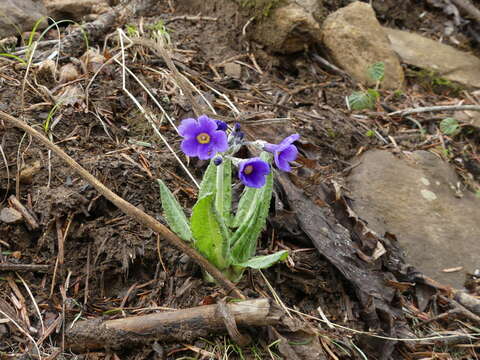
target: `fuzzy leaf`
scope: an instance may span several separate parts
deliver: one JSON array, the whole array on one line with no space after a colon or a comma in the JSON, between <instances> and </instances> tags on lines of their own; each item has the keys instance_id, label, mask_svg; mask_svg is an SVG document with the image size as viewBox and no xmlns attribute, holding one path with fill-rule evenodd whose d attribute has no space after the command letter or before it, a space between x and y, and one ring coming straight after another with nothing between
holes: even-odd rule
<instances>
[{"instance_id":1,"label":"fuzzy leaf","mask_svg":"<svg viewBox=\"0 0 480 360\"><path fill-rule=\"evenodd\" d=\"M254 188L246 186L244 190L240 199L235 217L232 224L232 227L236 228L242 225L247 220L252 217L252 216L255 211L255 203L256 205L255 199L258 195L262 193L263 188Z\"/></svg>"},{"instance_id":2,"label":"fuzzy leaf","mask_svg":"<svg viewBox=\"0 0 480 360\"><path fill-rule=\"evenodd\" d=\"M211 160L205 172L201 182L199 190L198 199L199 200L209 193L215 193L216 181L217 168L215 164L214 165L213 160Z\"/></svg>"},{"instance_id":3,"label":"fuzzy leaf","mask_svg":"<svg viewBox=\"0 0 480 360\"><path fill-rule=\"evenodd\" d=\"M282 250L275 253L269 255L253 257L246 261L241 263L235 264L236 266L245 267L249 267L255 269L263 269L267 268L280 261L285 260L288 256L288 250Z\"/></svg>"},{"instance_id":4,"label":"fuzzy leaf","mask_svg":"<svg viewBox=\"0 0 480 360\"><path fill-rule=\"evenodd\" d=\"M255 207L255 211L251 217L247 218L245 222L237 229L233 235L231 243L232 245L232 256L235 261L240 263L246 261L254 255L256 248L257 240L265 226L271 201L273 186L273 170L267 177L265 185L260 189L261 191L256 198L256 202L251 205Z\"/></svg>"},{"instance_id":5,"label":"fuzzy leaf","mask_svg":"<svg viewBox=\"0 0 480 360\"><path fill-rule=\"evenodd\" d=\"M454 136L460 133L461 130L458 121L454 118L449 117L444 119L440 122L440 129L443 134L450 136Z\"/></svg>"},{"instance_id":6,"label":"fuzzy leaf","mask_svg":"<svg viewBox=\"0 0 480 360\"><path fill-rule=\"evenodd\" d=\"M186 241L192 241L192 234L189 225L188 221L180 205L174 196L161 179L157 179L160 189L160 193L161 201L163 208L165 212L165 216L168 224L172 231L178 235L182 239Z\"/></svg>"},{"instance_id":7,"label":"fuzzy leaf","mask_svg":"<svg viewBox=\"0 0 480 360\"><path fill-rule=\"evenodd\" d=\"M203 196L195 205L192 210L192 215L190 220L191 226L191 230L193 235L195 248L220 270L226 269L230 265L228 249L229 247L224 226L221 220L215 210L214 205L214 193L208 193Z\"/></svg>"},{"instance_id":8,"label":"fuzzy leaf","mask_svg":"<svg viewBox=\"0 0 480 360\"><path fill-rule=\"evenodd\" d=\"M373 80L377 82L381 82L384 78L385 72L385 63L383 62L377 62L370 66L367 71L368 76Z\"/></svg>"},{"instance_id":9,"label":"fuzzy leaf","mask_svg":"<svg viewBox=\"0 0 480 360\"><path fill-rule=\"evenodd\" d=\"M379 95L377 91L371 89L366 92L355 92L350 95L347 99L349 106L351 110L355 110L374 109L376 101Z\"/></svg>"},{"instance_id":10,"label":"fuzzy leaf","mask_svg":"<svg viewBox=\"0 0 480 360\"><path fill-rule=\"evenodd\" d=\"M216 192L216 205L217 209L221 214L225 223L229 224L231 221L231 213L232 191L232 163L230 159L223 159L223 162L217 168L217 175Z\"/></svg>"}]
</instances>

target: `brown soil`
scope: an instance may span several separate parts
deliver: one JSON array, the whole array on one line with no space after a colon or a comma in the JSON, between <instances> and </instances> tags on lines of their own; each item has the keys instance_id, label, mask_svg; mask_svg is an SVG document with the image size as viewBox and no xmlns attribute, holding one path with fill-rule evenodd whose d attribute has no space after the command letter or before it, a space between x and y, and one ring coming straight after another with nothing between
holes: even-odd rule
<instances>
[{"instance_id":1,"label":"brown soil","mask_svg":"<svg viewBox=\"0 0 480 360\"><path fill-rule=\"evenodd\" d=\"M0 172L0 196L3 200L14 194L35 216L40 226L33 231L27 224L0 224L0 262L49 265L55 272L0 273L0 309L10 308L16 319L28 329L40 329L37 313L23 283L27 284L34 297L47 327L60 315L68 323L76 318L133 315L148 307L186 308L212 302L226 295L221 288L204 283L198 266L154 234L125 215L102 197L64 163L22 132L3 122L0 130L3 161ZM228 16L217 20L170 20L175 16L191 14L185 7L173 9L162 3L159 16L142 18L144 29L161 19L166 22L174 49L174 59L191 71L184 72L223 117L233 117L228 104L206 85L228 96L244 117L243 125L249 134L275 142L294 131L301 133L301 167L296 172L297 182L307 192L316 184L342 180L355 155L372 147L392 148L374 136L366 136L371 128L394 138L402 149L418 149L432 144L422 144L414 132L415 124L387 121L381 108L365 117L352 117L345 107L345 97L355 90L349 82L324 70L309 53L285 57L268 54L242 37L237 23ZM30 70L24 90L26 68L7 60L0 60L0 110L24 119L39 130L49 118L51 139L108 187L128 201L163 221L155 178L162 178L187 209L195 201L196 189L172 154L157 136L123 90L119 65L112 63L99 73L89 88L89 99L61 106L50 120L52 104L47 92L35 82L36 70ZM263 271L284 303L304 313L318 317L318 306L322 308L329 320L354 329L367 330L362 306L351 286L334 266L319 254L295 224L289 223L288 211L277 210L259 244L258 253L284 248L294 249L291 261ZM176 122L193 115L192 108L166 73L164 64L146 48L136 47L128 50L128 66L155 94L164 108ZM432 36L440 36L446 15L417 1L373 1L381 20L389 25L411 29L428 29ZM431 82L419 87L416 77L403 94L383 93L386 103L395 109L418 104L431 105L450 101L452 96L463 97L447 88L432 89ZM180 344L157 344L115 353L114 357L138 359L145 358L176 358L202 355ZM350 343L364 344L363 338L348 331L321 329L327 347L342 359L362 358ZM0 356L23 353L31 345L23 333L0 322ZM478 138L477 130L448 143L453 159L459 157L475 163L474 145ZM259 272L250 272L238 286L250 297L273 296ZM268 334L261 330L256 344L243 350L244 358L268 358ZM153 103L133 79L127 81L128 90L149 110L161 115ZM223 338L197 340L193 346L221 355ZM233 57L242 63L241 78L228 77L220 64ZM179 138L164 118L159 130L174 149L179 150ZM47 354L61 347L61 326L41 346ZM64 87L79 86L83 94L94 73L84 73L78 66L81 76ZM191 159L188 167L199 180L207 163ZM119 50L115 35L108 38L104 53L108 58ZM42 167L16 184L16 176L39 161ZM394 352L396 359L416 349L400 342ZM327 10L331 11L352 1L323 1ZM369 359L378 358L370 343L363 348ZM470 348L456 348L460 358L471 355ZM411 12L427 14L420 20L412 21ZM463 177L468 178L464 163L456 163ZM64 247L64 262L59 264L59 243ZM426 131L436 133L435 122L428 122ZM101 358L113 357L108 352L91 355ZM418 346L421 351L433 351L432 346ZM131 18L128 23L137 25L141 19ZM51 92L59 84L45 84ZM230 358L241 358L239 354L231 350ZM60 63L77 62L65 58ZM90 46L103 46L103 40ZM447 354L451 349L446 347L441 350ZM349 355L342 351L347 346Z\"/></svg>"}]
</instances>

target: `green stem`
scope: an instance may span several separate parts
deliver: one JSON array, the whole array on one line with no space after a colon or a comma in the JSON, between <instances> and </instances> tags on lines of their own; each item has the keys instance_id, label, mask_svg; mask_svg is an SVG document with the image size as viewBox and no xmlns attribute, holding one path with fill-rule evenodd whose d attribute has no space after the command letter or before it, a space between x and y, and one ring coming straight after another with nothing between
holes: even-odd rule
<instances>
[{"instance_id":1,"label":"green stem","mask_svg":"<svg viewBox=\"0 0 480 360\"><path fill-rule=\"evenodd\" d=\"M224 165L223 163L217 166L216 186L215 207L219 215L219 216L223 218L224 214Z\"/></svg>"}]
</instances>

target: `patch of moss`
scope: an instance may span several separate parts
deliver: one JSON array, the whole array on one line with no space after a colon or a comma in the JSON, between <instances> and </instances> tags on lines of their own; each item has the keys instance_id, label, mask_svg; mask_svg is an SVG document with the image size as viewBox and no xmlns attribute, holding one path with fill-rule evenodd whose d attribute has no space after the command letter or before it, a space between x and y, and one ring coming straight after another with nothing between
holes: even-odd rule
<instances>
[{"instance_id":1,"label":"patch of moss","mask_svg":"<svg viewBox=\"0 0 480 360\"><path fill-rule=\"evenodd\" d=\"M431 91L437 94L447 94L453 96L458 96L464 88L459 84L443 78L436 73L435 71L426 69L408 69L406 73L406 77L416 79L420 85L426 89Z\"/></svg>"},{"instance_id":2,"label":"patch of moss","mask_svg":"<svg viewBox=\"0 0 480 360\"><path fill-rule=\"evenodd\" d=\"M257 19L269 17L272 11L280 5L284 0L233 0L243 8L245 8L253 12L253 14Z\"/></svg>"}]
</instances>

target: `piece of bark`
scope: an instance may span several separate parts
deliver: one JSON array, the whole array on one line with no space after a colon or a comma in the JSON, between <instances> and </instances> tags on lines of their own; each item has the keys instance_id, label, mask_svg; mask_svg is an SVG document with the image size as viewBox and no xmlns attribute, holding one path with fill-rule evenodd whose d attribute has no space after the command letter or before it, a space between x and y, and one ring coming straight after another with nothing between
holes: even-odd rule
<instances>
[{"instance_id":1,"label":"piece of bark","mask_svg":"<svg viewBox=\"0 0 480 360\"><path fill-rule=\"evenodd\" d=\"M196 338L208 336L213 333L226 332L224 318L218 315L218 305L208 305L188 309L110 320L95 319L78 322L71 329L67 330L65 338L67 348L74 352L83 352L101 349L117 349L147 343L155 340L165 342L171 341L176 342L191 341ZM238 328L279 324L284 313L268 299L258 299L226 304L229 311L234 318Z\"/></svg>"}]
</instances>

